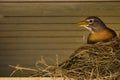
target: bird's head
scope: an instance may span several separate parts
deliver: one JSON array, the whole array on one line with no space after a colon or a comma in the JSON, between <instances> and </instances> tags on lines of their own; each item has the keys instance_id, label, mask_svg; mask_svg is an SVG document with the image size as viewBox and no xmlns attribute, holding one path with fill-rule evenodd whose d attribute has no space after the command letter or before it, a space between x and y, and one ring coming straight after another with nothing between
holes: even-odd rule
<instances>
[{"instance_id":1,"label":"bird's head","mask_svg":"<svg viewBox=\"0 0 120 80\"><path fill-rule=\"evenodd\" d=\"M91 16L87 18L79 23L79 25L86 28L91 32L97 32L102 31L107 28L105 24L104 24L102 20L95 16Z\"/></svg>"}]
</instances>

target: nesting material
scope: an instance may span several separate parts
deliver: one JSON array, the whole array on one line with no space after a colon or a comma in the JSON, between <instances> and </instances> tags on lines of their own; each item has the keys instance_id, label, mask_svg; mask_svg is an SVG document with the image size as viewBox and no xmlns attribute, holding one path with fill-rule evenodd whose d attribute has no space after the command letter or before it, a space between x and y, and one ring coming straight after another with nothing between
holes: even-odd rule
<instances>
[{"instance_id":1,"label":"nesting material","mask_svg":"<svg viewBox=\"0 0 120 80\"><path fill-rule=\"evenodd\" d=\"M72 54L71 55L68 60L59 64L58 65L53 67L54 66L48 66L37 73L37 76L46 77L62 77L73 78L75 80L120 80L120 38L116 38L110 41L105 43L101 42L94 44L88 44L84 45L79 48Z\"/></svg>"},{"instance_id":2,"label":"nesting material","mask_svg":"<svg viewBox=\"0 0 120 80\"><path fill-rule=\"evenodd\" d=\"M83 46L82 46L78 49L71 55L69 59L59 65L61 69L64 74L65 75L69 77L73 78L77 80L91 80L95 79L96 80L120 80L120 38L116 38L112 40L113 41L107 42L105 43L101 42L94 44L87 44Z\"/></svg>"}]
</instances>

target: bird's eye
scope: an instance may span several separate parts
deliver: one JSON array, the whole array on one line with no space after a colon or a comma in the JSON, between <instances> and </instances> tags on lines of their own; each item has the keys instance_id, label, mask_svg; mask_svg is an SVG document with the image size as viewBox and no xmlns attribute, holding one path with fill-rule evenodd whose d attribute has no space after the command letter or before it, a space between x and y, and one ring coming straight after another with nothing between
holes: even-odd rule
<instances>
[{"instance_id":1,"label":"bird's eye","mask_svg":"<svg viewBox=\"0 0 120 80\"><path fill-rule=\"evenodd\" d=\"M92 20L88 21L91 23L94 21Z\"/></svg>"},{"instance_id":2,"label":"bird's eye","mask_svg":"<svg viewBox=\"0 0 120 80\"><path fill-rule=\"evenodd\" d=\"M89 21L89 24L93 24L94 22L93 18L92 20L91 18Z\"/></svg>"}]
</instances>

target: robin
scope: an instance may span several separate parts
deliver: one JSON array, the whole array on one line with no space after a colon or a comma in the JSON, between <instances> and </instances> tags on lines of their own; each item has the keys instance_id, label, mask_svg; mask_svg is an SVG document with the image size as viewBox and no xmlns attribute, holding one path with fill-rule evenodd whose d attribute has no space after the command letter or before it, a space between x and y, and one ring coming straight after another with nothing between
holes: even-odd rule
<instances>
[{"instance_id":1,"label":"robin","mask_svg":"<svg viewBox=\"0 0 120 80\"><path fill-rule=\"evenodd\" d=\"M87 42L89 44L93 44L99 42L105 42L109 41L113 38L117 36L115 31L106 26L103 21L99 18L95 16L91 16L87 18L83 21L81 23L80 21L80 26L84 27L90 31L90 33L88 37Z\"/></svg>"}]
</instances>

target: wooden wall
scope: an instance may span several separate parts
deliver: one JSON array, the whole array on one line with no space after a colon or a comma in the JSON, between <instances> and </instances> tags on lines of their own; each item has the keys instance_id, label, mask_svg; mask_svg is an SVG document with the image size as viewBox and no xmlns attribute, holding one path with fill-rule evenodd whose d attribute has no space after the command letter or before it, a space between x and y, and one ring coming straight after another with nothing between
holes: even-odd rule
<instances>
[{"instance_id":1,"label":"wooden wall","mask_svg":"<svg viewBox=\"0 0 120 80\"><path fill-rule=\"evenodd\" d=\"M70 1L63 2L65 1L29 1L24 1L20 2L16 0L10 1L3 1L1 0L0 3L0 76L9 76L10 73L12 69L7 65L15 65L20 64L21 66L28 67L34 67L36 61L38 61L42 55L48 62L48 64L55 64L55 61L56 53L59 57L59 61L63 61L68 58L69 55L77 49L80 45L85 44L86 40L85 39L89 32L86 29L79 27L77 23L89 16L97 16L101 18L106 24L107 25L113 29L118 33L120 32L120 2L118 1L96 1L73 1L75 0L68 2ZM21 74L20 74L16 76L21 76Z\"/></svg>"}]
</instances>

